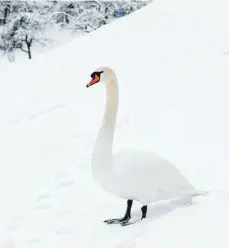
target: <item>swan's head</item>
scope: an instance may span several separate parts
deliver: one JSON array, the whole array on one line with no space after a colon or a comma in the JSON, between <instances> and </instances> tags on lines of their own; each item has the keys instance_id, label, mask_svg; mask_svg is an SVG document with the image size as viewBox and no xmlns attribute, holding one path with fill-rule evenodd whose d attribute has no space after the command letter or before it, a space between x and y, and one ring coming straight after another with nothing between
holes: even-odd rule
<instances>
[{"instance_id":1,"label":"swan's head","mask_svg":"<svg viewBox=\"0 0 229 248\"><path fill-rule=\"evenodd\" d=\"M90 81L86 86L87 87L89 87L95 84L100 82L103 83L107 83L111 81L111 80L115 78L115 74L113 70L111 68L107 67L101 67L92 72L91 76L91 80Z\"/></svg>"}]
</instances>

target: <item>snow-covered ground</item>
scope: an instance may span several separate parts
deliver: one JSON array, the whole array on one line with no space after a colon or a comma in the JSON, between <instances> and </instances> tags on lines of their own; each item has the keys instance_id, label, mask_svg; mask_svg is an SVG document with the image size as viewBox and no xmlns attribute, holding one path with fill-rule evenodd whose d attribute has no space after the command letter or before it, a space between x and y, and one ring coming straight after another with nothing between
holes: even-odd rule
<instances>
[{"instance_id":1,"label":"snow-covered ground","mask_svg":"<svg viewBox=\"0 0 229 248\"><path fill-rule=\"evenodd\" d=\"M229 156L227 151L229 147L229 116L227 107L229 103L228 69L229 63L229 13L229 3L225 0L159 0L144 8L61 47L51 51L31 61L11 66L5 70L1 69L0 92L0 189L1 196L0 215L0 248L43 247L119 248L154 247L160 248L175 247L195 248L200 247L228 247L229 243L227 232L229 228ZM120 109L118 117L115 148L129 145L141 149L149 149L171 161L190 181L196 188L211 190L210 195L195 198L193 205L187 206L178 200L173 200L152 204L149 208L148 219L127 227L105 225L102 221L110 217L123 216L126 202L103 191L92 179L90 172L90 156L103 113L104 101L104 88L100 86L89 88L85 87L93 70L103 64L112 67L117 71L120 87ZM134 218L140 218L140 205L135 202L132 214Z\"/></svg>"}]
</instances>

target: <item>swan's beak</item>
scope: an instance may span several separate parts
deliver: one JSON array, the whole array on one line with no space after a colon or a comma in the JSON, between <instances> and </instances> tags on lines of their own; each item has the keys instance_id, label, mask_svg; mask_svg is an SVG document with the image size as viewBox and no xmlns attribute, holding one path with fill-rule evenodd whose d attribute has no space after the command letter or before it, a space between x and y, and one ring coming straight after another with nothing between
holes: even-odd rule
<instances>
[{"instance_id":1,"label":"swan's beak","mask_svg":"<svg viewBox=\"0 0 229 248\"><path fill-rule=\"evenodd\" d=\"M95 75L95 77L91 79L91 81L85 86L88 87L89 87L99 82L100 79L98 75Z\"/></svg>"}]
</instances>

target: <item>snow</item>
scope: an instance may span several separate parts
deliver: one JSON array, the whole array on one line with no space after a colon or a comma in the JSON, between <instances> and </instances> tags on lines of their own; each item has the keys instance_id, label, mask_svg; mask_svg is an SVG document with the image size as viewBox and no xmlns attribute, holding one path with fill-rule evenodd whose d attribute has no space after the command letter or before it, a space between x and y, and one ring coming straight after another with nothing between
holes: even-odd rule
<instances>
[{"instance_id":1,"label":"snow","mask_svg":"<svg viewBox=\"0 0 229 248\"><path fill-rule=\"evenodd\" d=\"M0 166L0 191L1 195L0 228L0 247L8 248L43 247L121 248L152 247L228 247L229 242L226 233L229 226L228 214L229 186L229 156L227 151L229 146L229 117L227 109L228 103L229 32L226 24L229 20L229 3L224 0L178 0L174 1L159 0L140 10L32 60L1 69L0 96ZM212 191L209 195L195 198L191 206L176 200L172 200L150 205L148 219L127 227L105 225L102 221L109 218L123 216L126 204L123 200L104 192L92 179L90 169L90 158L95 138L103 115L104 99L104 87L85 88L91 73L95 68L105 65L112 67L117 71L121 93L115 144L116 149L126 146L130 146L140 149L149 149L172 162L188 179L198 189ZM132 215L135 220L140 218L140 205L135 202Z\"/></svg>"}]
</instances>

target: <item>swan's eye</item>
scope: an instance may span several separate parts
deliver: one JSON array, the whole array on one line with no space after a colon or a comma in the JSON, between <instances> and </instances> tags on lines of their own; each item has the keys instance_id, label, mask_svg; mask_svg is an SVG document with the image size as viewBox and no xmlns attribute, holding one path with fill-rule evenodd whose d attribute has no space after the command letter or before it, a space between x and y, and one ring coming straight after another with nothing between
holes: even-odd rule
<instances>
[{"instance_id":1,"label":"swan's eye","mask_svg":"<svg viewBox=\"0 0 229 248\"><path fill-rule=\"evenodd\" d=\"M91 75L91 78L95 78L95 76L98 76L100 79L100 75L104 72L102 71L95 71L97 72L93 72Z\"/></svg>"},{"instance_id":2,"label":"swan's eye","mask_svg":"<svg viewBox=\"0 0 229 248\"><path fill-rule=\"evenodd\" d=\"M95 73L97 72L93 72L91 75L92 80L95 76L97 74Z\"/></svg>"}]
</instances>

